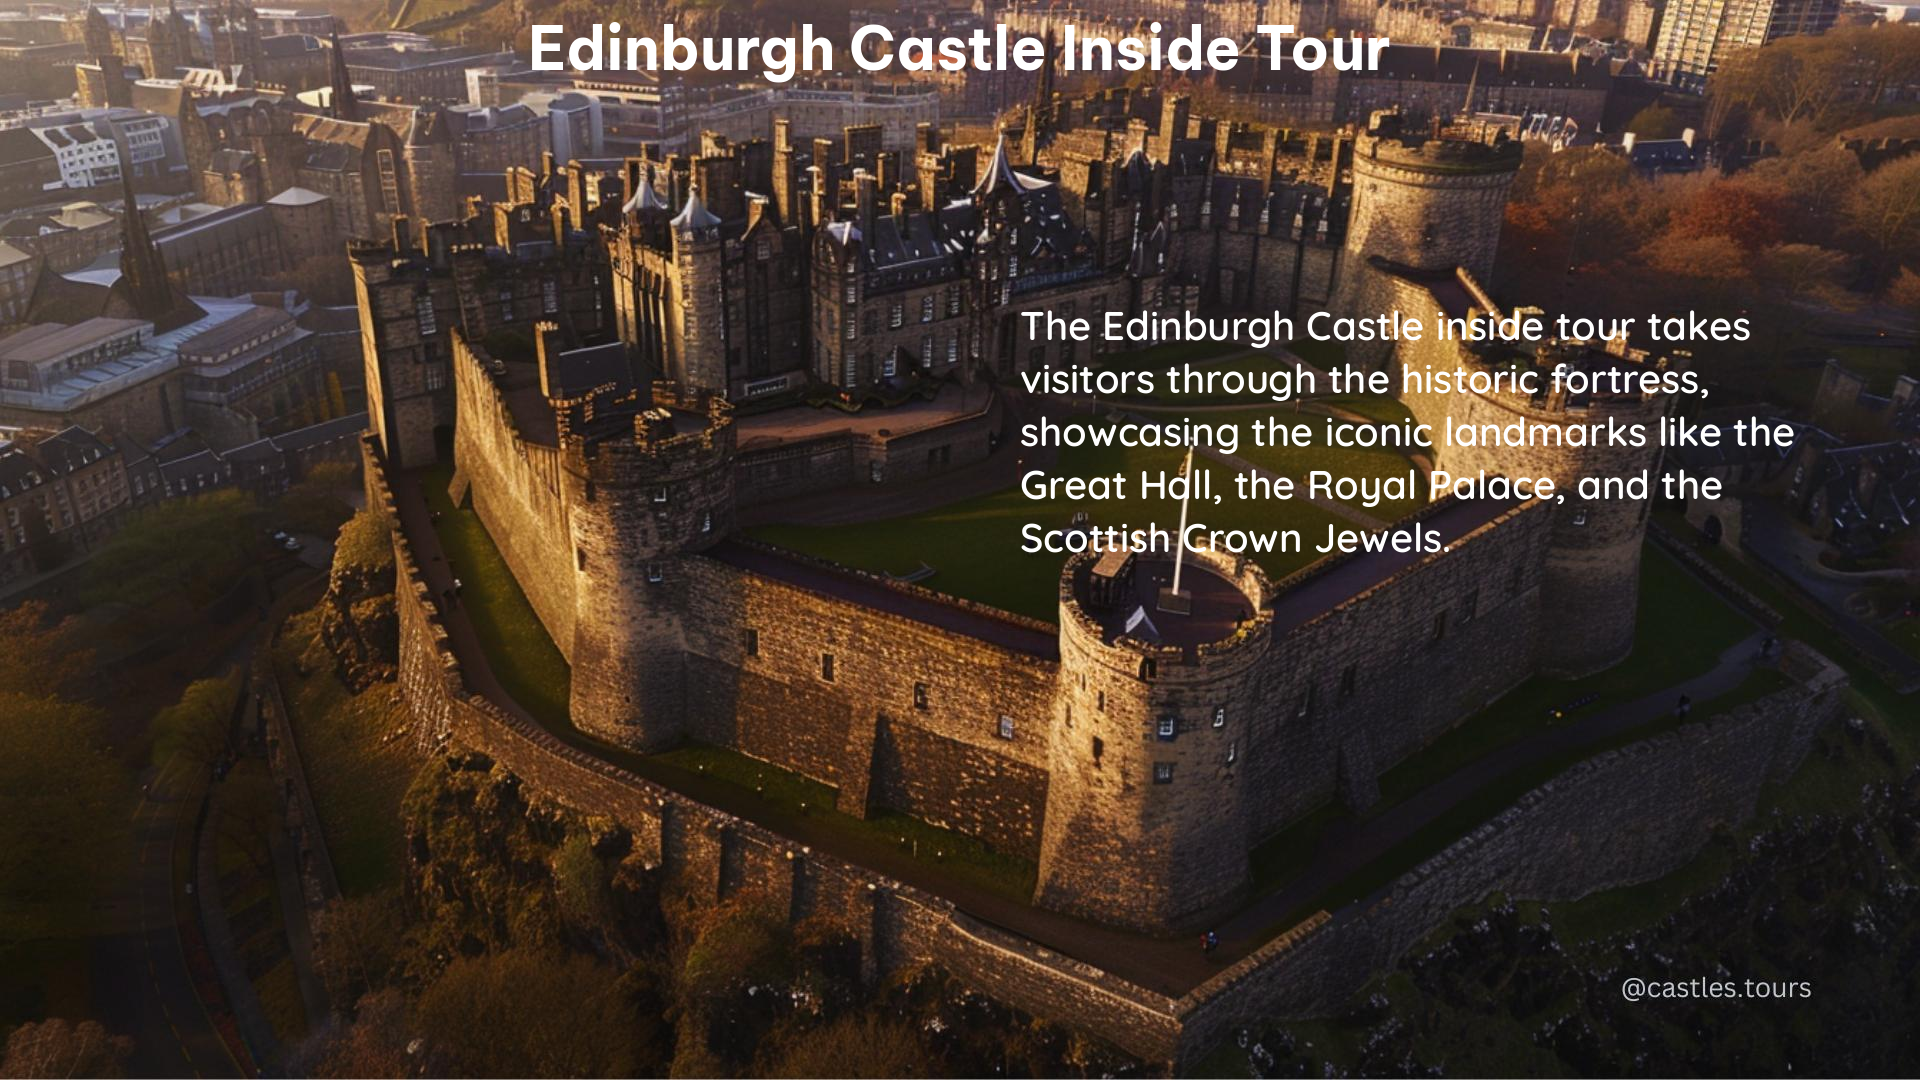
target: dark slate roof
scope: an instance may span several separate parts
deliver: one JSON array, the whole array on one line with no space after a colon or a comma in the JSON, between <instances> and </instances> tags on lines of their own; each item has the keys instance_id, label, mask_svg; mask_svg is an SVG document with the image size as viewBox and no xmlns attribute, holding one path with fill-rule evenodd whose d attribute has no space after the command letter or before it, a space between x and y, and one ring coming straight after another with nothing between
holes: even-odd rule
<instances>
[{"instance_id":1,"label":"dark slate roof","mask_svg":"<svg viewBox=\"0 0 1920 1080\"><path fill-rule=\"evenodd\" d=\"M16 165L40 159L53 159L55 155L53 150L30 130L23 128L0 129L0 166Z\"/></svg>"},{"instance_id":2,"label":"dark slate roof","mask_svg":"<svg viewBox=\"0 0 1920 1080\"><path fill-rule=\"evenodd\" d=\"M71 473L111 456L116 451L109 442L92 432L78 426L70 426L40 441L35 447L40 459L49 470L59 473Z\"/></svg>"},{"instance_id":3,"label":"dark slate roof","mask_svg":"<svg viewBox=\"0 0 1920 1080\"><path fill-rule=\"evenodd\" d=\"M547 374L549 392L553 397L566 398L579 397L598 387L613 384L618 392L633 389L635 384L625 345L619 341L606 344L564 351L549 358Z\"/></svg>"},{"instance_id":4,"label":"dark slate roof","mask_svg":"<svg viewBox=\"0 0 1920 1080\"><path fill-rule=\"evenodd\" d=\"M0 499L8 499L39 486L47 481L38 465L24 451L14 446L0 447Z\"/></svg>"},{"instance_id":5,"label":"dark slate roof","mask_svg":"<svg viewBox=\"0 0 1920 1080\"><path fill-rule=\"evenodd\" d=\"M274 436L272 442L281 450L287 452L298 452L345 437L354 437L367 429L368 415L365 411L326 421L290 432Z\"/></svg>"}]
</instances>

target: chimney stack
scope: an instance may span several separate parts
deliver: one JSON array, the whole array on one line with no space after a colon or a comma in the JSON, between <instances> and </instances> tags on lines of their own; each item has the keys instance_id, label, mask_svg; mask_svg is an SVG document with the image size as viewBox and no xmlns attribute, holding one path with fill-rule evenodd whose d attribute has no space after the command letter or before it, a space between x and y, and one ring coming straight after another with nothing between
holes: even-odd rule
<instances>
[{"instance_id":1,"label":"chimney stack","mask_svg":"<svg viewBox=\"0 0 1920 1080\"><path fill-rule=\"evenodd\" d=\"M855 169L854 178L856 193L856 211L858 223L863 235L870 235L872 231L879 188L877 178L865 169Z\"/></svg>"},{"instance_id":2,"label":"chimney stack","mask_svg":"<svg viewBox=\"0 0 1920 1080\"><path fill-rule=\"evenodd\" d=\"M564 388L558 384L557 372L553 367L557 362L562 346L559 327L554 321L544 320L535 325L536 353L541 394L550 400L559 397Z\"/></svg>"}]
</instances>

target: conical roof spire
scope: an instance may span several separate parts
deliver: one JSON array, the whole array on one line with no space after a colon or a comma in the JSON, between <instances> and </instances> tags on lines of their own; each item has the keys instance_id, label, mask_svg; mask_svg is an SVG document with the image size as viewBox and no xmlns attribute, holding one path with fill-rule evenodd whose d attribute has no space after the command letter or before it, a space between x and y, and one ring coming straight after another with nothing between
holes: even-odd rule
<instances>
[{"instance_id":1,"label":"conical roof spire","mask_svg":"<svg viewBox=\"0 0 1920 1080\"><path fill-rule=\"evenodd\" d=\"M656 210L667 210L668 206L654 187L652 166L648 165L644 173L639 179L633 194L622 208L623 213L630 214Z\"/></svg>"},{"instance_id":2,"label":"conical roof spire","mask_svg":"<svg viewBox=\"0 0 1920 1080\"><path fill-rule=\"evenodd\" d=\"M690 185L688 199L681 213L672 220L672 226L676 229L703 229L716 227L721 224L721 219L707 210L700 196L696 185Z\"/></svg>"},{"instance_id":3,"label":"conical roof spire","mask_svg":"<svg viewBox=\"0 0 1920 1080\"><path fill-rule=\"evenodd\" d=\"M329 108L334 118L349 121L360 121L360 115L340 40L337 21L330 34L332 52Z\"/></svg>"},{"instance_id":4,"label":"conical roof spire","mask_svg":"<svg viewBox=\"0 0 1920 1080\"><path fill-rule=\"evenodd\" d=\"M1005 134L1001 133L987 168L974 190L976 197L990 194L1004 186L1016 193L1022 192L1027 186L1013 168L1007 150Z\"/></svg>"},{"instance_id":5,"label":"conical roof spire","mask_svg":"<svg viewBox=\"0 0 1920 1080\"><path fill-rule=\"evenodd\" d=\"M120 166L124 211L122 221L121 277L127 298L139 315L168 329L179 323L170 318L176 310L175 294L158 249L152 239L140 210L132 182L132 163L125 154L120 154Z\"/></svg>"}]
</instances>

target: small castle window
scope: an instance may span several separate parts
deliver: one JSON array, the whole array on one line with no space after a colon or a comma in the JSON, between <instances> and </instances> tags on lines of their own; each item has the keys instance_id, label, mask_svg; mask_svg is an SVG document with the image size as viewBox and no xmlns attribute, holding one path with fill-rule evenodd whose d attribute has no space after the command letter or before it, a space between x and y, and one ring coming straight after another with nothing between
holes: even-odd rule
<instances>
[{"instance_id":1,"label":"small castle window","mask_svg":"<svg viewBox=\"0 0 1920 1080\"><path fill-rule=\"evenodd\" d=\"M1101 712L1105 712L1105 695L1103 690L1096 692L1096 711Z\"/></svg>"},{"instance_id":2,"label":"small castle window","mask_svg":"<svg viewBox=\"0 0 1920 1080\"><path fill-rule=\"evenodd\" d=\"M1517 595L1523 588L1525 579L1524 568L1517 566L1512 575L1510 585L1510 592Z\"/></svg>"},{"instance_id":3,"label":"small castle window","mask_svg":"<svg viewBox=\"0 0 1920 1080\"><path fill-rule=\"evenodd\" d=\"M1432 642L1437 644L1445 639L1447 626L1447 613L1443 610L1434 617L1432 636Z\"/></svg>"},{"instance_id":4,"label":"small castle window","mask_svg":"<svg viewBox=\"0 0 1920 1080\"><path fill-rule=\"evenodd\" d=\"M1155 762L1154 767L1153 778L1155 784L1172 784L1174 775L1174 764L1170 762Z\"/></svg>"},{"instance_id":5,"label":"small castle window","mask_svg":"<svg viewBox=\"0 0 1920 1080\"><path fill-rule=\"evenodd\" d=\"M658 563L649 563L647 567L646 574L648 582L654 584L658 584L664 582L664 568L662 564Z\"/></svg>"},{"instance_id":6,"label":"small castle window","mask_svg":"<svg viewBox=\"0 0 1920 1080\"><path fill-rule=\"evenodd\" d=\"M759 656L759 636L757 628L748 627L745 631L745 638L744 645L746 656Z\"/></svg>"},{"instance_id":7,"label":"small castle window","mask_svg":"<svg viewBox=\"0 0 1920 1080\"><path fill-rule=\"evenodd\" d=\"M1577 527L1582 527L1586 525L1588 520L1588 511L1584 508L1576 509L1572 517L1572 524Z\"/></svg>"},{"instance_id":8,"label":"small castle window","mask_svg":"<svg viewBox=\"0 0 1920 1080\"><path fill-rule=\"evenodd\" d=\"M1155 677L1157 669L1155 661L1151 658L1142 658L1139 668L1139 677L1143 680L1149 680Z\"/></svg>"},{"instance_id":9,"label":"small castle window","mask_svg":"<svg viewBox=\"0 0 1920 1080\"><path fill-rule=\"evenodd\" d=\"M1225 706L1216 706L1213 712L1212 724L1215 729L1219 729L1224 728L1226 721L1226 710Z\"/></svg>"},{"instance_id":10,"label":"small castle window","mask_svg":"<svg viewBox=\"0 0 1920 1080\"><path fill-rule=\"evenodd\" d=\"M932 321L935 316L935 298L931 293L922 297L920 319L923 323Z\"/></svg>"},{"instance_id":11,"label":"small castle window","mask_svg":"<svg viewBox=\"0 0 1920 1080\"><path fill-rule=\"evenodd\" d=\"M883 360L883 377L888 378L894 378L897 374L897 359L896 355L891 353Z\"/></svg>"},{"instance_id":12,"label":"small castle window","mask_svg":"<svg viewBox=\"0 0 1920 1080\"><path fill-rule=\"evenodd\" d=\"M1171 741L1177 736L1177 718L1169 715L1161 717L1157 723L1157 736L1163 741Z\"/></svg>"},{"instance_id":13,"label":"small castle window","mask_svg":"<svg viewBox=\"0 0 1920 1080\"><path fill-rule=\"evenodd\" d=\"M835 681L835 658L833 653L822 653L821 658L821 677L824 681L831 682Z\"/></svg>"},{"instance_id":14,"label":"small castle window","mask_svg":"<svg viewBox=\"0 0 1920 1080\"><path fill-rule=\"evenodd\" d=\"M1013 717L1003 715L998 718L996 734L999 739L1011 741L1014 737L1015 731L1015 725Z\"/></svg>"},{"instance_id":15,"label":"small castle window","mask_svg":"<svg viewBox=\"0 0 1920 1080\"><path fill-rule=\"evenodd\" d=\"M583 548L576 548L576 554L577 570L582 571L586 570L587 560L586 553Z\"/></svg>"},{"instance_id":16,"label":"small castle window","mask_svg":"<svg viewBox=\"0 0 1920 1080\"><path fill-rule=\"evenodd\" d=\"M1477 616L1479 590L1476 588L1468 592L1463 605L1462 622L1468 622Z\"/></svg>"},{"instance_id":17,"label":"small castle window","mask_svg":"<svg viewBox=\"0 0 1920 1080\"><path fill-rule=\"evenodd\" d=\"M1354 694L1357 683L1357 670L1355 666L1350 665L1343 672L1341 678L1341 693L1343 697L1349 697Z\"/></svg>"},{"instance_id":18,"label":"small castle window","mask_svg":"<svg viewBox=\"0 0 1920 1080\"><path fill-rule=\"evenodd\" d=\"M1237 758L1237 741L1230 744L1226 757L1226 764L1230 766L1236 762Z\"/></svg>"},{"instance_id":19,"label":"small castle window","mask_svg":"<svg viewBox=\"0 0 1920 1080\"><path fill-rule=\"evenodd\" d=\"M1091 741L1091 747L1093 760L1096 767L1100 766L1104 753L1104 742L1100 737L1094 736Z\"/></svg>"},{"instance_id":20,"label":"small castle window","mask_svg":"<svg viewBox=\"0 0 1920 1080\"><path fill-rule=\"evenodd\" d=\"M897 329L903 325L904 319L904 307L901 301L896 300L891 304L889 315L889 328Z\"/></svg>"},{"instance_id":21,"label":"small castle window","mask_svg":"<svg viewBox=\"0 0 1920 1080\"><path fill-rule=\"evenodd\" d=\"M913 687L913 704L915 709L924 711L928 709L928 686L922 682L916 682Z\"/></svg>"},{"instance_id":22,"label":"small castle window","mask_svg":"<svg viewBox=\"0 0 1920 1080\"><path fill-rule=\"evenodd\" d=\"M701 528L701 533L707 533L712 531L712 516L710 512L706 512L703 516Z\"/></svg>"},{"instance_id":23,"label":"small castle window","mask_svg":"<svg viewBox=\"0 0 1920 1080\"><path fill-rule=\"evenodd\" d=\"M663 486L656 489L653 495L652 501L657 504L662 504L668 502L668 489Z\"/></svg>"}]
</instances>

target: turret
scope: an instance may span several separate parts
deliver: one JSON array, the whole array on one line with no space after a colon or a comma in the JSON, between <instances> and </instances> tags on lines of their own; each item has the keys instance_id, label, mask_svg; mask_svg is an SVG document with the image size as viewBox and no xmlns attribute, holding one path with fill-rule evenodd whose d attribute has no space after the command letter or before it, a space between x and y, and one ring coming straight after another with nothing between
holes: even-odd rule
<instances>
[{"instance_id":1,"label":"turret","mask_svg":"<svg viewBox=\"0 0 1920 1080\"><path fill-rule=\"evenodd\" d=\"M1374 113L1368 131L1357 138L1353 156L1353 199L1331 307L1336 313L1367 317L1389 310L1377 286L1376 264L1437 273L1463 269L1480 281L1491 280L1508 191L1521 161L1521 144L1504 136L1486 142L1407 130L1397 112ZM1387 356L1388 342L1348 347L1348 359L1371 368Z\"/></svg>"},{"instance_id":2,"label":"turret","mask_svg":"<svg viewBox=\"0 0 1920 1080\"><path fill-rule=\"evenodd\" d=\"M677 272L672 283L673 346L666 356L665 378L682 386L723 390L728 385L726 308L724 297L721 219L708 210L698 187L690 187L684 207L671 223L673 261Z\"/></svg>"},{"instance_id":3,"label":"turret","mask_svg":"<svg viewBox=\"0 0 1920 1080\"><path fill-rule=\"evenodd\" d=\"M1250 562L1215 553L1187 554L1182 583L1189 612L1162 611L1158 596L1172 576L1172 559L1163 555L1079 555L1067 563L1060 582L1060 664L1049 766L1050 774L1036 903L1104 922L1156 931L1197 926L1235 904L1249 887L1248 832L1242 812L1247 754L1255 753L1256 716L1262 708L1260 672L1271 642L1267 577Z\"/></svg>"},{"instance_id":4,"label":"turret","mask_svg":"<svg viewBox=\"0 0 1920 1080\"><path fill-rule=\"evenodd\" d=\"M733 526L733 431L727 403L716 395L684 396L656 386L649 406L634 415L621 417L614 432L563 431L563 482L572 544L575 606L570 710L573 721L581 730L630 748L655 751L685 737L687 668L686 613L694 609L701 585L686 555L717 543ZM583 392L552 376L542 334L542 385L579 396Z\"/></svg>"}]
</instances>

